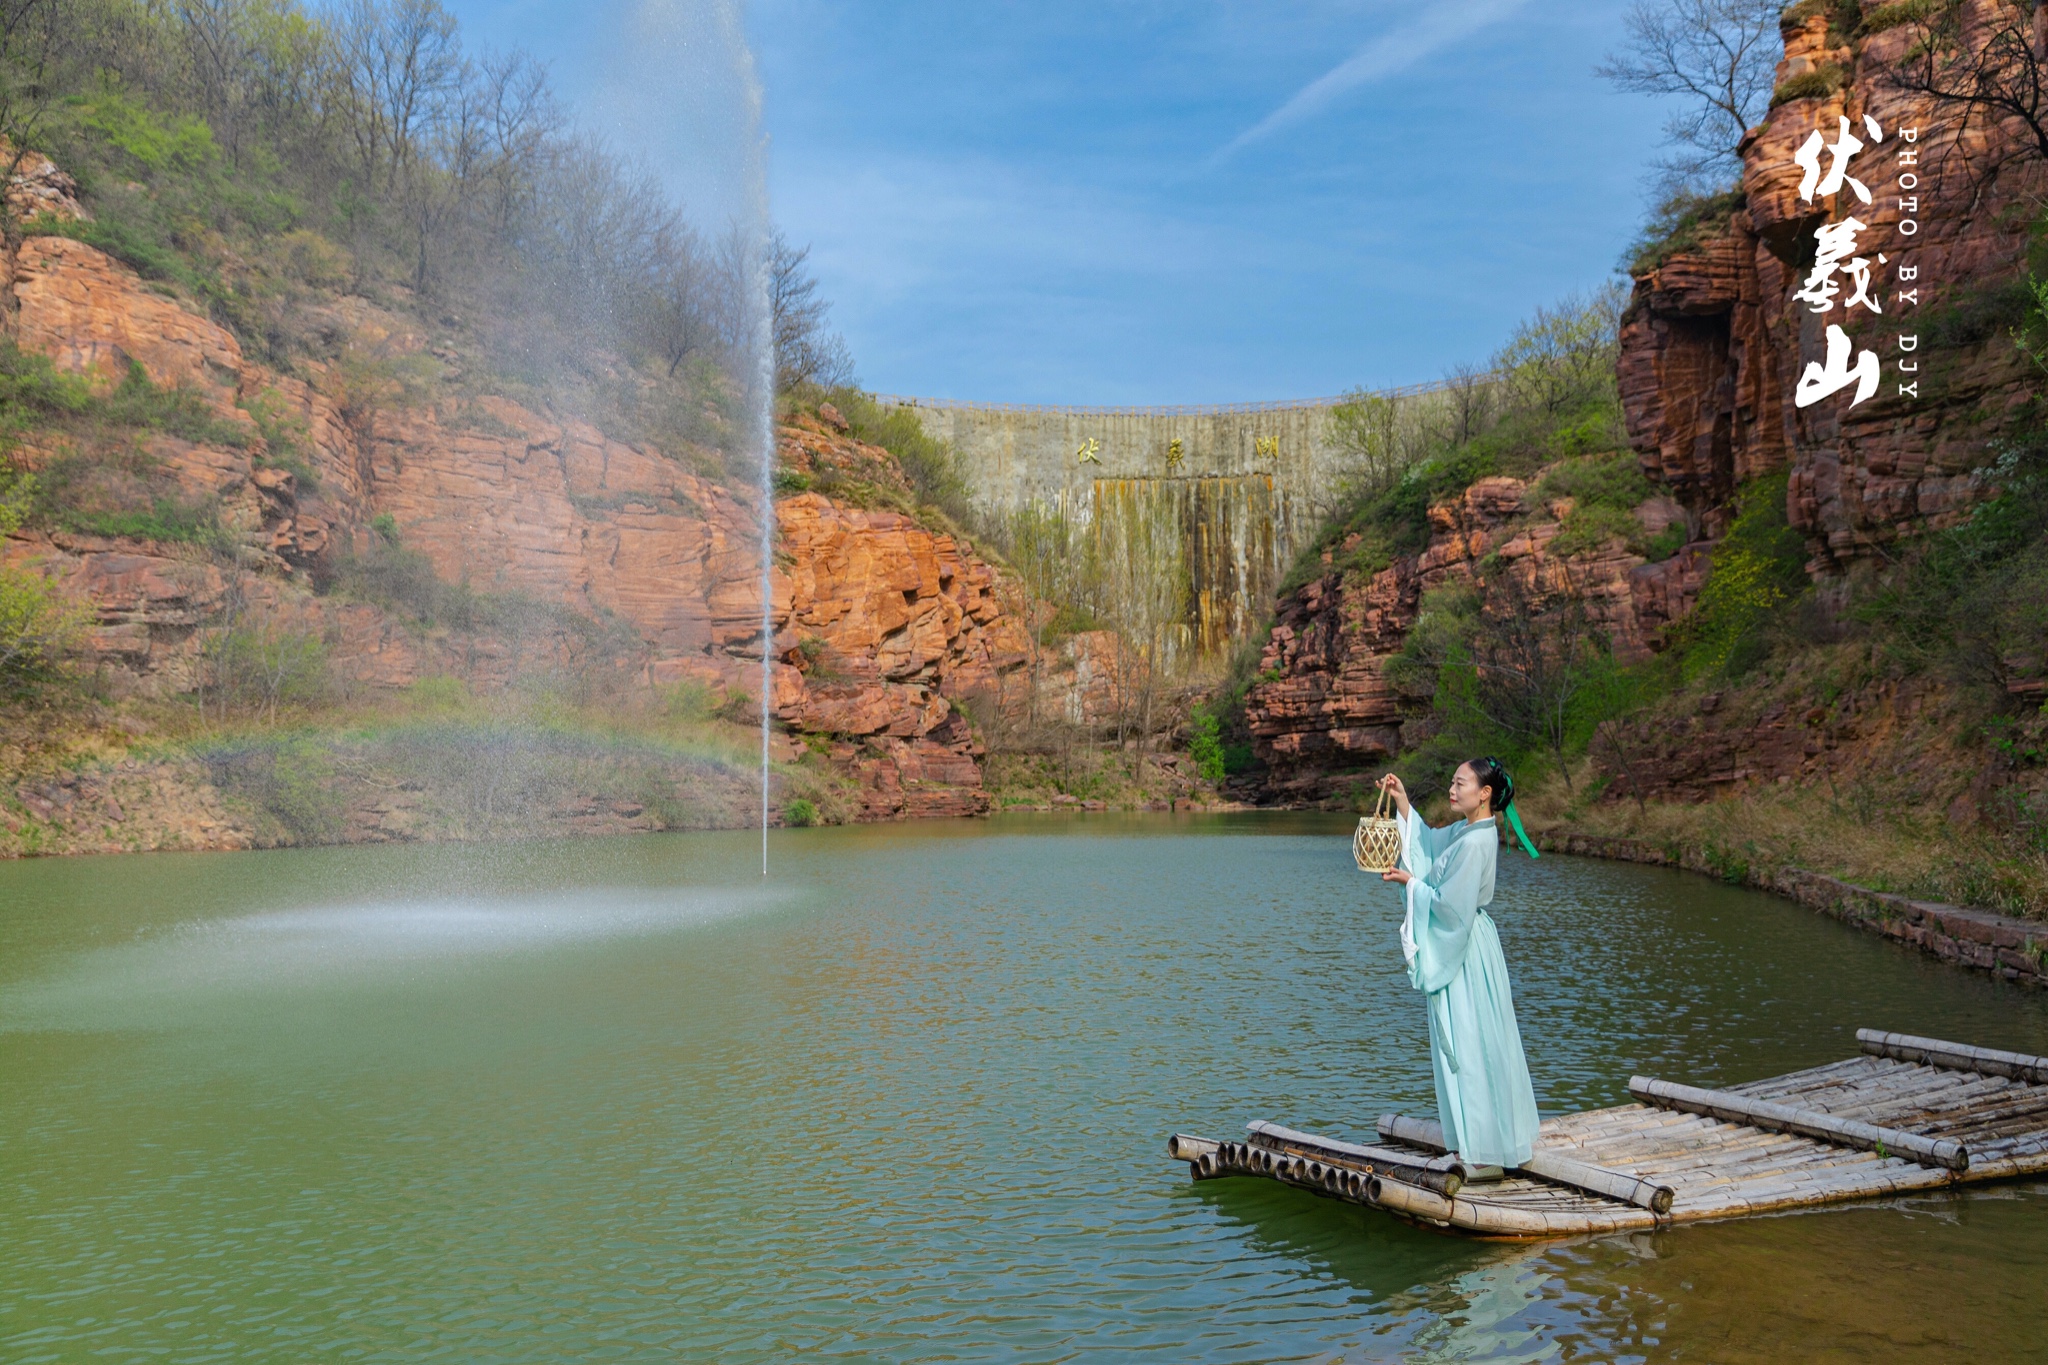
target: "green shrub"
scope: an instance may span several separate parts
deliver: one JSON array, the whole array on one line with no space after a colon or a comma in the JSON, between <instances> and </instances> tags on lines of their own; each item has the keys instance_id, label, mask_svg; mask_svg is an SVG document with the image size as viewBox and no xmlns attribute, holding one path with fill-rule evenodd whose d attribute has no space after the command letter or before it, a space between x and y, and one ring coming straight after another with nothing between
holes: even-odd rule
<instances>
[{"instance_id":1,"label":"green shrub","mask_svg":"<svg viewBox=\"0 0 2048 1365\"><path fill-rule=\"evenodd\" d=\"M198 443L245 448L251 443L251 428L222 415L198 391L185 387L164 388L153 383L139 363L131 361L119 384L102 394L87 377L59 372L47 356L24 350L11 340L0 339L0 435L13 436L32 425L69 419L161 431Z\"/></svg>"},{"instance_id":2,"label":"green shrub","mask_svg":"<svg viewBox=\"0 0 2048 1365\"><path fill-rule=\"evenodd\" d=\"M1895 0L1897 2L1883 5L1863 15L1858 30L1858 36L1871 36L1908 23L1920 22L1932 15L1936 8L1935 0Z\"/></svg>"},{"instance_id":3,"label":"green shrub","mask_svg":"<svg viewBox=\"0 0 2048 1365\"><path fill-rule=\"evenodd\" d=\"M1689 539L1688 527L1682 522L1674 522L1641 544L1639 551L1648 562L1661 563L1682 549Z\"/></svg>"},{"instance_id":4,"label":"green shrub","mask_svg":"<svg viewBox=\"0 0 2048 1365\"><path fill-rule=\"evenodd\" d=\"M196 443L245 448L251 443L251 427L222 416L202 395L189 387L163 388L153 383L140 363L132 361L120 384L87 410L111 424L160 430Z\"/></svg>"},{"instance_id":5,"label":"green shrub","mask_svg":"<svg viewBox=\"0 0 2048 1365\"><path fill-rule=\"evenodd\" d=\"M1359 539L1347 549L1341 549L1332 557L1332 566L1352 580L1368 580L1388 568L1393 563L1394 553L1391 541L1387 534L1375 527L1357 533Z\"/></svg>"},{"instance_id":6,"label":"green shrub","mask_svg":"<svg viewBox=\"0 0 2048 1365\"><path fill-rule=\"evenodd\" d=\"M854 438L889 450L921 503L935 506L963 525L972 519L969 491L950 446L929 434L913 409L881 406L871 395L849 386L832 390L825 396L843 415Z\"/></svg>"},{"instance_id":7,"label":"green shrub","mask_svg":"<svg viewBox=\"0 0 2048 1365\"><path fill-rule=\"evenodd\" d=\"M1197 708L1191 718L1191 730L1188 751L1200 777L1210 783L1220 782L1226 774L1225 756L1219 719L1207 710Z\"/></svg>"},{"instance_id":8,"label":"green shrub","mask_svg":"<svg viewBox=\"0 0 2048 1365\"><path fill-rule=\"evenodd\" d=\"M1641 524L1630 511L1596 502L1575 505L1561 523L1560 532L1546 547L1549 553L1568 556L1602 548L1616 540L1632 545L1643 543Z\"/></svg>"},{"instance_id":9,"label":"green shrub","mask_svg":"<svg viewBox=\"0 0 2048 1365\"><path fill-rule=\"evenodd\" d=\"M171 246L133 225L117 219L63 220L41 216L24 226L26 235L61 236L86 243L134 269L142 278L180 285L197 296L218 292L219 285Z\"/></svg>"},{"instance_id":10,"label":"green shrub","mask_svg":"<svg viewBox=\"0 0 2048 1365\"><path fill-rule=\"evenodd\" d=\"M61 222L44 216L27 225L27 232L80 239L125 263L145 278L174 285L206 304L211 313L261 351L267 342L248 258L262 255L256 239L294 227L301 209L279 182L280 160L245 121L245 142L238 157L226 156L203 118L162 108L102 77L90 91L75 92L58 105L45 132L46 150L78 178L92 209L91 218Z\"/></svg>"},{"instance_id":11,"label":"green shrub","mask_svg":"<svg viewBox=\"0 0 2048 1365\"><path fill-rule=\"evenodd\" d=\"M339 557L325 591L380 606L424 625L444 625L467 630L478 624L478 596L464 584L450 584L439 578L430 559L423 553L403 548L397 541L397 530L388 514L382 514L371 523L376 535L364 553Z\"/></svg>"},{"instance_id":12,"label":"green shrub","mask_svg":"<svg viewBox=\"0 0 2048 1365\"><path fill-rule=\"evenodd\" d=\"M1779 18L1781 34L1797 29L1813 17L1825 14L1828 19L1827 37L1831 46L1844 46L1856 33L1861 22L1861 0L1799 0L1781 11Z\"/></svg>"},{"instance_id":13,"label":"green shrub","mask_svg":"<svg viewBox=\"0 0 2048 1365\"><path fill-rule=\"evenodd\" d=\"M0 338L0 421L4 421L9 436L40 418L84 415L96 401L91 384L83 377L58 372L48 356L24 350L10 339Z\"/></svg>"},{"instance_id":14,"label":"green shrub","mask_svg":"<svg viewBox=\"0 0 2048 1365\"><path fill-rule=\"evenodd\" d=\"M1061 602L1041 625L1038 632L1040 646L1054 647L1077 634L1104 628L1104 624L1087 605L1070 602Z\"/></svg>"},{"instance_id":15,"label":"green shrub","mask_svg":"<svg viewBox=\"0 0 2048 1365\"><path fill-rule=\"evenodd\" d=\"M420 679L404 690L408 699L420 708L446 712L458 712L468 708L472 698L468 685L460 678L447 675L438 675Z\"/></svg>"},{"instance_id":16,"label":"green shrub","mask_svg":"<svg viewBox=\"0 0 2048 1365\"><path fill-rule=\"evenodd\" d=\"M0 566L0 696L19 696L57 679L91 618L84 605L60 596L46 578L32 570ZM0 538L19 528L33 506L35 480L0 464Z\"/></svg>"},{"instance_id":17,"label":"green shrub","mask_svg":"<svg viewBox=\"0 0 2048 1365\"><path fill-rule=\"evenodd\" d=\"M1536 492L1540 499L1571 498L1580 506L1598 506L1617 509L1633 509L1651 496L1653 489L1634 455L1625 453L1609 457L1584 457L1561 464L1548 471L1537 484Z\"/></svg>"},{"instance_id":18,"label":"green shrub","mask_svg":"<svg viewBox=\"0 0 2048 1365\"><path fill-rule=\"evenodd\" d=\"M2025 323L2037 307L2033 287L2027 279L2021 278L1952 291L1946 300L1931 306L1921 316L1919 330L1930 352L1977 345L1995 339L2004 340Z\"/></svg>"},{"instance_id":19,"label":"green shrub","mask_svg":"<svg viewBox=\"0 0 2048 1365\"><path fill-rule=\"evenodd\" d=\"M206 652L212 698L220 707L259 711L273 719L280 707L312 705L325 699L330 685L328 651L320 635L271 622L247 621L224 630L211 641Z\"/></svg>"},{"instance_id":20,"label":"green shrub","mask_svg":"<svg viewBox=\"0 0 2048 1365\"><path fill-rule=\"evenodd\" d=\"M717 718L736 724L757 723L760 717L751 694L746 689L734 687L727 690L724 698L714 713Z\"/></svg>"},{"instance_id":21,"label":"green shrub","mask_svg":"<svg viewBox=\"0 0 2048 1365\"><path fill-rule=\"evenodd\" d=\"M1702 242L1724 233L1734 213L1746 205L1746 193L1740 188L1717 194L1705 195L1682 191L1664 200L1650 218L1625 257L1625 268L1631 275L1646 275L1672 258L1697 248Z\"/></svg>"},{"instance_id":22,"label":"green shrub","mask_svg":"<svg viewBox=\"0 0 2048 1365\"><path fill-rule=\"evenodd\" d=\"M127 155L134 164L126 169L136 173L170 171L182 176L195 176L212 168L220 161L220 151L210 127L201 119L189 116L161 115L112 87L105 87L79 105L78 125L98 134L111 147Z\"/></svg>"},{"instance_id":23,"label":"green shrub","mask_svg":"<svg viewBox=\"0 0 2048 1365\"><path fill-rule=\"evenodd\" d=\"M209 501L185 501L168 497L157 497L145 508L117 510L65 509L47 519L66 530L95 535L154 541L166 544L189 544L224 551L232 547L232 536L219 522L217 505Z\"/></svg>"},{"instance_id":24,"label":"green shrub","mask_svg":"<svg viewBox=\"0 0 2048 1365\"><path fill-rule=\"evenodd\" d=\"M339 289L348 284L355 273L355 265L350 253L318 232L308 229L296 229L282 234L269 244L269 253L280 270L290 278L314 288ZM498 434L518 435L513 431L507 430Z\"/></svg>"},{"instance_id":25,"label":"green shrub","mask_svg":"<svg viewBox=\"0 0 2048 1365\"><path fill-rule=\"evenodd\" d=\"M184 499L167 490L159 459L133 447L124 449L67 451L49 462L36 480L29 520L40 526L90 534L196 545L218 553L233 549L233 537L219 522L217 499Z\"/></svg>"},{"instance_id":26,"label":"green shrub","mask_svg":"<svg viewBox=\"0 0 2048 1365\"><path fill-rule=\"evenodd\" d=\"M820 823L820 816L818 808L812 801L804 798L794 798L786 804L783 812L785 824L792 827L811 827Z\"/></svg>"},{"instance_id":27,"label":"green shrub","mask_svg":"<svg viewBox=\"0 0 2048 1365\"><path fill-rule=\"evenodd\" d=\"M1983 687L2004 703L2006 682L2015 669L2035 677L2048 669L2048 526L2048 434L2036 429L2024 440L2005 448L1989 471L1996 494L1975 507L1965 523L1922 538L1892 571L1863 592L1851 608L1851 616L1871 630L1886 657L1905 671L1939 670Z\"/></svg>"},{"instance_id":28,"label":"green shrub","mask_svg":"<svg viewBox=\"0 0 2048 1365\"><path fill-rule=\"evenodd\" d=\"M259 462L263 466L283 469L293 474L299 486L306 491L318 490L319 478L305 459L305 443L309 428L305 418L293 410L282 394L274 388L263 390L244 406L265 443L266 452Z\"/></svg>"},{"instance_id":29,"label":"green shrub","mask_svg":"<svg viewBox=\"0 0 2048 1365\"><path fill-rule=\"evenodd\" d=\"M1569 555L1596 549L1618 538L1641 553L1649 542L1632 510L1652 495L1652 488L1632 453L1604 457L1582 457L1553 467L1538 483L1534 491L1540 501L1570 497L1574 501L1549 549L1556 554Z\"/></svg>"},{"instance_id":30,"label":"green shrub","mask_svg":"<svg viewBox=\"0 0 2048 1365\"><path fill-rule=\"evenodd\" d=\"M1582 457L1595 452L1610 452L1625 446L1625 437L1621 425L1618 405L1593 401L1575 415L1562 420L1544 439L1543 446L1545 455L1558 458Z\"/></svg>"},{"instance_id":31,"label":"green shrub","mask_svg":"<svg viewBox=\"0 0 2048 1365\"><path fill-rule=\"evenodd\" d=\"M298 844L319 844L337 841L346 829L346 795L341 789L341 772L330 749L309 737L224 745L202 753L214 785L246 800L274 818Z\"/></svg>"},{"instance_id":32,"label":"green shrub","mask_svg":"<svg viewBox=\"0 0 2048 1365\"><path fill-rule=\"evenodd\" d=\"M1738 678L1769 652L1771 642L1763 628L1769 619L1807 588L1804 540L1789 527L1785 509L1788 475L1782 472L1758 477L1738 491L1736 517L1712 556L1711 568L1693 612L1680 625L1682 669L1687 680L1712 677Z\"/></svg>"},{"instance_id":33,"label":"green shrub","mask_svg":"<svg viewBox=\"0 0 2048 1365\"><path fill-rule=\"evenodd\" d=\"M60 596L46 579L31 570L0 567L0 695L19 697L61 677L66 660L79 641L90 618L85 608Z\"/></svg>"},{"instance_id":34,"label":"green shrub","mask_svg":"<svg viewBox=\"0 0 2048 1365\"><path fill-rule=\"evenodd\" d=\"M664 711L670 719L690 723L700 723L710 719L717 713L718 700L715 688L703 679L686 679L671 686L665 694L663 703Z\"/></svg>"},{"instance_id":35,"label":"green shrub","mask_svg":"<svg viewBox=\"0 0 2048 1365\"><path fill-rule=\"evenodd\" d=\"M1845 80L1845 73L1841 67L1831 64L1825 64L1787 79L1776 86L1770 99L1770 107L1774 109L1780 105L1794 100L1832 96L1841 89Z\"/></svg>"}]
</instances>

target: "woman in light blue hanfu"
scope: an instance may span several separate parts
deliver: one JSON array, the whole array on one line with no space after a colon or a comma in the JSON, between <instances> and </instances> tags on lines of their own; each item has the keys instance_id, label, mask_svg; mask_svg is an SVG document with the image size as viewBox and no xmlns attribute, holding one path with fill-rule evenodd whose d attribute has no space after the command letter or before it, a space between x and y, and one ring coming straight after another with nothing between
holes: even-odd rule
<instances>
[{"instance_id":1,"label":"woman in light blue hanfu","mask_svg":"<svg viewBox=\"0 0 2048 1365\"><path fill-rule=\"evenodd\" d=\"M1448 791L1451 807L1462 819L1441 829L1429 827L1414 811L1401 779L1390 772L1379 781L1396 805L1403 844L1400 862L1382 878L1403 885L1407 909L1400 935L1411 983L1426 996L1437 1100L1444 1143L1470 1165L1516 1167L1529 1158L1538 1128L1538 1114L1514 1011L1509 979L1495 926L1483 908L1492 901L1499 840L1496 812L1503 812L1532 859L1537 856L1512 808L1513 784L1497 760L1488 757L1459 766Z\"/></svg>"}]
</instances>

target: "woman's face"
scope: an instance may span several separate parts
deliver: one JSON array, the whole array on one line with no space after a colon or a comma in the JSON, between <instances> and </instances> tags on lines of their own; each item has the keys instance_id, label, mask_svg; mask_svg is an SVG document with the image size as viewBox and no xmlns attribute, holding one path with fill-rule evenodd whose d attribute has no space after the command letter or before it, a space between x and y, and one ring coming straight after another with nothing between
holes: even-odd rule
<instances>
[{"instance_id":1,"label":"woman's face","mask_svg":"<svg viewBox=\"0 0 2048 1365\"><path fill-rule=\"evenodd\" d=\"M1469 820L1481 818L1490 813L1489 800L1490 790L1477 782L1469 765L1460 765L1455 772L1448 791L1449 804L1459 815Z\"/></svg>"}]
</instances>

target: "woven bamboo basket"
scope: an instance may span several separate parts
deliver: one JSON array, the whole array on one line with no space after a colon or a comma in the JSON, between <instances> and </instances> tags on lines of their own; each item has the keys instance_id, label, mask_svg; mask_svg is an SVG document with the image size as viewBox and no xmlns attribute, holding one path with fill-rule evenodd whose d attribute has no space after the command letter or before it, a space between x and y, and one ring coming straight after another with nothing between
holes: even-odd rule
<instances>
[{"instance_id":1,"label":"woven bamboo basket","mask_svg":"<svg viewBox=\"0 0 2048 1365\"><path fill-rule=\"evenodd\" d=\"M1401 838L1398 822L1388 814L1390 797L1386 789L1382 788L1372 814L1360 818L1353 840L1354 857L1358 867L1366 872L1385 873L1397 865L1401 851Z\"/></svg>"}]
</instances>

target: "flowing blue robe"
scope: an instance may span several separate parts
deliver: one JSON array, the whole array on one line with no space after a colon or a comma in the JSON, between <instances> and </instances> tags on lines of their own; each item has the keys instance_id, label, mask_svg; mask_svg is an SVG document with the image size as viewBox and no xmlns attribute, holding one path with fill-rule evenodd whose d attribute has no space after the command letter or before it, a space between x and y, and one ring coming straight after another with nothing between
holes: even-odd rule
<instances>
[{"instance_id":1,"label":"flowing blue robe","mask_svg":"<svg viewBox=\"0 0 2048 1365\"><path fill-rule=\"evenodd\" d=\"M1403 842L1401 866L1414 877L1405 887L1406 914L1400 936L1412 986L1426 995L1439 1115L1446 1145L1468 1163L1514 1167L1529 1159L1540 1122L1514 1011L1508 974L1495 927L1483 908L1492 900L1499 838L1492 818L1433 829L1412 813L1400 819Z\"/></svg>"}]
</instances>

